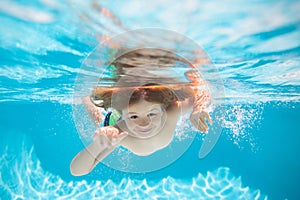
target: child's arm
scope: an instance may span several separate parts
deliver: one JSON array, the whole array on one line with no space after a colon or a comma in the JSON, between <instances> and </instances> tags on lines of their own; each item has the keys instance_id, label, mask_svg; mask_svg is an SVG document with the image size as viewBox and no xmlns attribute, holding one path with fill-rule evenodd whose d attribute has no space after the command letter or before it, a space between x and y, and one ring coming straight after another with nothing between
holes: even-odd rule
<instances>
[{"instance_id":1,"label":"child's arm","mask_svg":"<svg viewBox=\"0 0 300 200\"><path fill-rule=\"evenodd\" d=\"M96 106L91 100L91 96L89 95L82 98L83 105L84 105L87 112L92 121L95 125L99 125L102 121L104 118L104 117L101 112L99 108L99 107Z\"/></svg>"},{"instance_id":2,"label":"child's arm","mask_svg":"<svg viewBox=\"0 0 300 200\"><path fill-rule=\"evenodd\" d=\"M203 90L195 89L194 94L195 94L194 99L193 111L192 112L190 116L190 120L194 127L200 131L206 133L208 132L208 126L206 122L207 119L211 125L212 124L212 120L211 120L210 116L206 110L206 109L211 102L211 97L208 91L204 89Z\"/></svg>"},{"instance_id":3,"label":"child's arm","mask_svg":"<svg viewBox=\"0 0 300 200\"><path fill-rule=\"evenodd\" d=\"M211 97L209 91L205 89L199 89L196 87L208 85L207 84L201 76L200 72L197 70L192 70L185 72L185 74L186 78L190 81L190 85L195 87L193 94L194 94L193 110L190 116L190 120L194 127L200 131L203 132L207 133L208 129L208 126L206 122L206 118L211 124L212 122L210 116L206 110L206 109L211 102Z\"/></svg>"},{"instance_id":4,"label":"child's arm","mask_svg":"<svg viewBox=\"0 0 300 200\"><path fill-rule=\"evenodd\" d=\"M211 97L209 91L206 89L194 89L194 99L193 112L200 112L205 111L207 107L211 104Z\"/></svg>"},{"instance_id":5,"label":"child's arm","mask_svg":"<svg viewBox=\"0 0 300 200\"><path fill-rule=\"evenodd\" d=\"M95 133L94 140L91 144L84 149L75 156L71 163L70 168L71 173L75 176L79 176L87 174L102 160L117 147L121 140L123 140L127 135L126 131L119 134L119 130L117 128L111 127L103 127L98 129L97 129Z\"/></svg>"}]
</instances>

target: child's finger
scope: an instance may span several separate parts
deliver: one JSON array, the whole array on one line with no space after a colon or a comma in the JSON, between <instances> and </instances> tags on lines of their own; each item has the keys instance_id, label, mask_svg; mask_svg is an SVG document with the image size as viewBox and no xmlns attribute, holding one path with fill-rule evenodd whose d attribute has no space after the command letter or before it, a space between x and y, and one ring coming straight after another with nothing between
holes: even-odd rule
<instances>
[{"instance_id":1,"label":"child's finger","mask_svg":"<svg viewBox=\"0 0 300 200\"><path fill-rule=\"evenodd\" d=\"M202 132L207 132L208 128L208 126L205 121L206 120L201 120L200 118L199 123L199 128L198 129ZM200 129L201 127L201 131Z\"/></svg>"},{"instance_id":2,"label":"child's finger","mask_svg":"<svg viewBox=\"0 0 300 200\"><path fill-rule=\"evenodd\" d=\"M211 125L213 123L211 118L209 114L210 113L204 112L204 115L208 120Z\"/></svg>"},{"instance_id":3,"label":"child's finger","mask_svg":"<svg viewBox=\"0 0 300 200\"><path fill-rule=\"evenodd\" d=\"M128 132L122 132L121 135L120 133L118 138L121 140L128 136Z\"/></svg>"},{"instance_id":4,"label":"child's finger","mask_svg":"<svg viewBox=\"0 0 300 200\"><path fill-rule=\"evenodd\" d=\"M94 133L94 136L93 137L95 141L96 137L98 137L102 132L100 128L98 128Z\"/></svg>"},{"instance_id":5,"label":"child's finger","mask_svg":"<svg viewBox=\"0 0 300 200\"><path fill-rule=\"evenodd\" d=\"M120 143L120 141L124 139L126 136L127 138L128 133L126 132L122 132L120 135L119 133L117 137L113 137L112 140L112 145L118 145L116 144Z\"/></svg>"},{"instance_id":6,"label":"child's finger","mask_svg":"<svg viewBox=\"0 0 300 200\"><path fill-rule=\"evenodd\" d=\"M205 132L206 128L205 129L205 124L201 119L200 117L199 119L195 120L194 119L194 124L197 129L201 132Z\"/></svg>"}]
</instances>

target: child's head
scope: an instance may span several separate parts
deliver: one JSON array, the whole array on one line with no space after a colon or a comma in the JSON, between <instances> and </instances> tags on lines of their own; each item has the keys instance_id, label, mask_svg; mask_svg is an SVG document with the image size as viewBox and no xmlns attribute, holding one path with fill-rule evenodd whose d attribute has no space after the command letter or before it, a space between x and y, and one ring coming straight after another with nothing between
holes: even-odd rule
<instances>
[{"instance_id":1,"label":"child's head","mask_svg":"<svg viewBox=\"0 0 300 200\"><path fill-rule=\"evenodd\" d=\"M129 105L128 107L122 110L122 119L123 119L125 123L127 128L130 132L129 134L132 136L140 138L148 138L153 136L160 132L161 129L163 128L166 121L166 117L167 117L165 109L164 109L162 104L154 102L150 102L143 99L139 100L139 101Z\"/></svg>"},{"instance_id":2,"label":"child's head","mask_svg":"<svg viewBox=\"0 0 300 200\"><path fill-rule=\"evenodd\" d=\"M135 88L128 89L122 88L113 90L109 90L101 92L96 94L97 99L102 99L104 104L104 108L112 107L120 112L122 118L125 122L127 127L134 136L141 138L147 138L152 136L158 133L164 125L166 120L166 112L177 100L176 96L173 91L166 87L154 84L148 84L143 86Z\"/></svg>"},{"instance_id":3,"label":"child's head","mask_svg":"<svg viewBox=\"0 0 300 200\"><path fill-rule=\"evenodd\" d=\"M127 127L130 131L132 135L141 138L148 138L153 136L157 134L163 127L165 123L166 119L166 112L170 107L176 100L174 93L168 88L153 84L149 84L135 89L130 97L128 105L123 107L121 111L122 115L122 118L125 122Z\"/></svg>"}]
</instances>

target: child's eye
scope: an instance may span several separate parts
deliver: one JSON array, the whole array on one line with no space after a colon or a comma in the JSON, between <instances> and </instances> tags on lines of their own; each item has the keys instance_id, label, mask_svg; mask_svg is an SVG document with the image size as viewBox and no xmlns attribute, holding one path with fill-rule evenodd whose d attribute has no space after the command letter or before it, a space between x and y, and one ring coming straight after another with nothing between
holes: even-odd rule
<instances>
[{"instance_id":1,"label":"child's eye","mask_svg":"<svg viewBox=\"0 0 300 200\"><path fill-rule=\"evenodd\" d=\"M150 113L149 112L148 117L153 117L157 115L156 113Z\"/></svg>"},{"instance_id":2,"label":"child's eye","mask_svg":"<svg viewBox=\"0 0 300 200\"><path fill-rule=\"evenodd\" d=\"M128 118L132 119L137 119L139 117L137 115L133 115Z\"/></svg>"}]
</instances>

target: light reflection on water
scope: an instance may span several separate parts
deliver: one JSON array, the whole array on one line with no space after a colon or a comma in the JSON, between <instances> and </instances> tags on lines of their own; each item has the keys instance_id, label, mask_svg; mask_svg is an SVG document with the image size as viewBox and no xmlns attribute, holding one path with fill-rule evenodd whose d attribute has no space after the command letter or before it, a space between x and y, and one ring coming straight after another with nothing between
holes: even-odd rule
<instances>
[{"instance_id":1,"label":"light reflection on water","mask_svg":"<svg viewBox=\"0 0 300 200\"><path fill-rule=\"evenodd\" d=\"M1 29L1 53L6 56L6 60L2 60L2 66L0 70L1 78L7 80L2 85L3 90L14 91L8 94L1 92L2 96L1 101L21 100L26 101L42 101L47 99L64 103L70 103L70 95L72 95L74 79L83 60L99 42L104 41L107 36L112 37L118 34L131 29L149 27L159 27L174 30L189 37L203 47L217 68L224 83L226 101L270 101L274 100L285 101L299 101L299 67L300 63L299 54L299 40L300 36L299 25L299 16L296 11L300 7L298 1L289 1L285 3L269 1L250 3L239 7L240 3L234 0L229 0L225 2L209 2L187 1L183 6L180 2L168 1L162 4L154 1L144 12L131 12L146 5L141 2L134 0L126 3L119 1L113 3L90 1L83 3L79 1L70 1L66 3L62 1L37 1L25 2L1 1L1 20L3 25ZM60 91L48 90L44 83L50 80L54 83L52 87L59 85ZM41 69L47 71L48 76L42 76L36 80ZM8 68L18 71L19 76L11 76L11 72L7 71ZM37 17L40 21L33 19L34 14L43 13L41 17ZM33 73L28 73L27 67L32 68ZM37 95L31 97L31 93L38 91ZM29 12L23 12L24 6ZM18 87L9 87L15 83ZM24 95L23 90L29 91ZM21 16L15 13L23 13ZM57 93L61 95L57 99ZM39 8L39 12L34 11ZM177 13L178 18L174 18ZM18 30L13 28L18 26ZM161 9L157 10L158 5ZM180 23L181 28L177 27Z\"/></svg>"}]
</instances>

